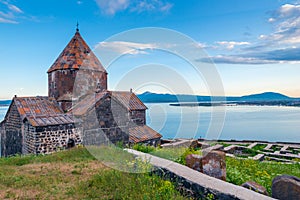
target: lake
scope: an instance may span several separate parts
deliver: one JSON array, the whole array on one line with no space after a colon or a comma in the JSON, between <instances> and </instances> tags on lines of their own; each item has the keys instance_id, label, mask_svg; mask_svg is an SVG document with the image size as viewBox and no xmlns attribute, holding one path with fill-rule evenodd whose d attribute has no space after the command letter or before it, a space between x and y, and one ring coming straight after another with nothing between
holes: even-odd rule
<instances>
[{"instance_id":1,"label":"lake","mask_svg":"<svg viewBox=\"0 0 300 200\"><path fill-rule=\"evenodd\" d=\"M148 108L146 118L148 125L163 135L163 138L195 138L218 139L256 140L295 142L300 142L300 107L262 106L237 106L215 107L181 107L171 106L167 103L147 103L146 105ZM8 108L7 106L3 107L0 107L0 121L2 121Z\"/></svg>"},{"instance_id":2,"label":"lake","mask_svg":"<svg viewBox=\"0 0 300 200\"><path fill-rule=\"evenodd\" d=\"M277 141L296 142L300 142L300 107L262 106L237 106L215 107L181 107L171 106L167 103L162 103L160 104L154 103L145 105L148 107L147 118L147 124L155 130L161 133L164 138L195 138L218 139L256 140ZM212 123L212 113L215 120Z\"/></svg>"}]
</instances>

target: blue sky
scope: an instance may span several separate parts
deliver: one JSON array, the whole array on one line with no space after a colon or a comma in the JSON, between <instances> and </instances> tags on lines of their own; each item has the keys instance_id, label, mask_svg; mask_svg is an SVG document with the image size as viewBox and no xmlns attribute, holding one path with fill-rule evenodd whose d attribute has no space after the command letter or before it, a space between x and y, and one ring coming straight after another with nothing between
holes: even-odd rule
<instances>
[{"instance_id":1,"label":"blue sky","mask_svg":"<svg viewBox=\"0 0 300 200\"><path fill-rule=\"evenodd\" d=\"M267 91L279 92L294 97L300 97L300 28L300 1L272 0L191 0L187 1L155 0L66 0L62 1L54 0L0 0L0 86L0 99L11 99L13 95L24 96L47 95L47 70L51 65L75 33L76 24L78 20L81 35L92 48L100 47L123 53L123 56L108 67L109 77L109 89L117 89L126 90L131 87L139 93L149 90L156 92L172 92L181 93L210 94L203 77L196 76L187 62L167 52L160 51L155 42L143 43L118 40L114 42L107 40L116 34L133 29L147 27L158 27L170 29L190 37L206 54L208 58L200 58L202 63L212 60L223 83L224 90L226 95L242 95ZM100 61L105 60L101 54L96 53ZM153 76L160 77L155 81L150 81ZM188 85L189 90L181 85ZM167 81L160 83L158 79ZM140 81L146 79L147 83Z\"/></svg>"}]
</instances>

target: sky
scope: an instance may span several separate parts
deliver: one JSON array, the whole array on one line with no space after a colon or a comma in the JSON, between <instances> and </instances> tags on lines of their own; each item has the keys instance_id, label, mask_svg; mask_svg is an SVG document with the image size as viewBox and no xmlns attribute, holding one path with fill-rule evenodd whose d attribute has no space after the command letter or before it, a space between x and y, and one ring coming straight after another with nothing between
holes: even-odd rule
<instances>
[{"instance_id":1,"label":"sky","mask_svg":"<svg viewBox=\"0 0 300 200\"><path fill-rule=\"evenodd\" d=\"M75 33L77 21L82 36L109 72L108 84L109 90L127 90L131 88L138 93L149 91L160 93L196 94L200 95L223 94L229 96L239 96L270 91L277 92L293 97L300 97L300 1L274 0L193 0L186 1L154 0L44 0L0 0L0 99L11 99L14 95L25 96L47 95L47 71ZM117 56L113 61L111 56L114 52ZM223 85L213 86L219 81Z\"/></svg>"}]
</instances>

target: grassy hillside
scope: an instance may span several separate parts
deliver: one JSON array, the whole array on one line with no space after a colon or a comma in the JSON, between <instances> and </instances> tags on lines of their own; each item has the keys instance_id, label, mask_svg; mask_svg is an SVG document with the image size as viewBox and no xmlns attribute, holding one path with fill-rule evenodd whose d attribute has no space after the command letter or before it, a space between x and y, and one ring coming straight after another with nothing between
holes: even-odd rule
<instances>
[{"instance_id":1,"label":"grassy hillside","mask_svg":"<svg viewBox=\"0 0 300 200\"><path fill-rule=\"evenodd\" d=\"M151 176L146 173L127 173L112 169L104 165L93 157L85 148L74 148L74 149L55 153L50 155L38 156L28 155L30 156L18 156L0 159L0 199L186 199L177 192L174 187L169 181L165 181L156 176Z\"/></svg>"}]
</instances>

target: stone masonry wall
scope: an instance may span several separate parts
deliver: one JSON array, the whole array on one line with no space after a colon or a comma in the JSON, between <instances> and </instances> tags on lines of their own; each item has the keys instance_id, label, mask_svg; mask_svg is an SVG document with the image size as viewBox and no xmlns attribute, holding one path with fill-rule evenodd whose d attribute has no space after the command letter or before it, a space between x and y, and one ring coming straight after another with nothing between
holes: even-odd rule
<instances>
[{"instance_id":1,"label":"stone masonry wall","mask_svg":"<svg viewBox=\"0 0 300 200\"><path fill-rule=\"evenodd\" d=\"M53 97L56 99L68 93L73 94L77 97L79 97L90 92L102 91L107 89L107 75L105 72L88 70L81 70L68 69L64 70L58 70L48 73L48 93L49 97Z\"/></svg>"},{"instance_id":2,"label":"stone masonry wall","mask_svg":"<svg viewBox=\"0 0 300 200\"><path fill-rule=\"evenodd\" d=\"M22 132L22 125L21 118L17 110L15 103L13 103L10 108L10 110L6 119L6 120L2 126L6 130L1 132L1 156L7 156L17 154L21 154L22 152L22 139L23 141Z\"/></svg>"},{"instance_id":3,"label":"stone masonry wall","mask_svg":"<svg viewBox=\"0 0 300 200\"><path fill-rule=\"evenodd\" d=\"M145 125L146 123L145 110L133 110L135 111L130 111L130 117L131 121L138 125Z\"/></svg>"},{"instance_id":4,"label":"stone masonry wall","mask_svg":"<svg viewBox=\"0 0 300 200\"><path fill-rule=\"evenodd\" d=\"M140 158L150 164L153 165L154 169L152 173L156 174L175 183L176 187L183 193L196 199L211 199L234 200L257 200L255 199L264 200L273 200L273 198L269 197L243 187L239 186L211 177L192 169L175 162L137 151L131 149L127 149L128 152Z\"/></svg>"},{"instance_id":5,"label":"stone masonry wall","mask_svg":"<svg viewBox=\"0 0 300 200\"><path fill-rule=\"evenodd\" d=\"M5 130L4 123L5 125L4 121L0 123L0 138L1 144L0 142L1 147L4 145L3 140L4 142L4 138L6 134L5 135ZM0 158L2 155L2 147L0 150Z\"/></svg>"},{"instance_id":6,"label":"stone masonry wall","mask_svg":"<svg viewBox=\"0 0 300 200\"><path fill-rule=\"evenodd\" d=\"M74 145L77 145L82 144L82 128L77 128L72 124L68 124L64 125L53 126L41 127L37 127L35 128L36 132L29 133L35 138L34 143L34 148L32 148L32 146L32 142L29 140L26 145L28 153L32 153L36 154L43 153L47 154L56 151L60 149L64 149L68 148L68 142L72 140L74 141ZM32 149L35 150L32 152ZM30 129L33 130L35 129Z\"/></svg>"},{"instance_id":7,"label":"stone masonry wall","mask_svg":"<svg viewBox=\"0 0 300 200\"><path fill-rule=\"evenodd\" d=\"M104 133L106 138L111 142L115 144L118 142L128 143L129 139L128 130L128 125L129 121L128 112L121 106L115 102L108 96L95 104L95 108L90 111L85 115L81 117L82 123L84 130L84 136L83 140L85 145L97 145L98 143L102 143L102 141L95 141L94 138L95 137L103 138L102 134Z\"/></svg>"},{"instance_id":8,"label":"stone masonry wall","mask_svg":"<svg viewBox=\"0 0 300 200\"><path fill-rule=\"evenodd\" d=\"M35 153L35 138L36 136L35 131L36 131L35 127L31 126L29 122L27 121L25 121L24 124L24 133L23 138L24 136L23 144L23 148L22 150L23 154L34 153Z\"/></svg>"}]
</instances>

